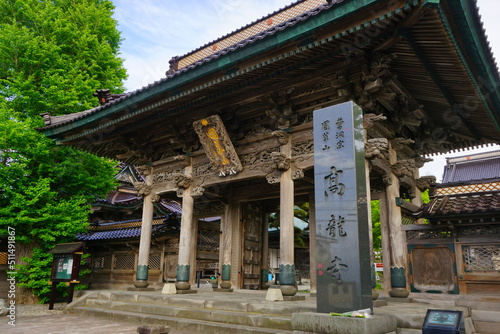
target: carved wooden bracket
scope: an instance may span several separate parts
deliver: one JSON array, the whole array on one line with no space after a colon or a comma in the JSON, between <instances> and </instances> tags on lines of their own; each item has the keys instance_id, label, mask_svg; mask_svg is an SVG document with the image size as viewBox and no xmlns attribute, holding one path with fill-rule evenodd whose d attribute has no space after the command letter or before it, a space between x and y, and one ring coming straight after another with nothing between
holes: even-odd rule
<instances>
[{"instance_id":1,"label":"carved wooden bracket","mask_svg":"<svg viewBox=\"0 0 500 334\"><path fill-rule=\"evenodd\" d=\"M405 177L403 176L411 177L413 178L415 167L416 169L415 162L413 159L409 159L405 160L401 160L393 164L391 167L392 172L398 177Z\"/></svg>"},{"instance_id":2,"label":"carved wooden bracket","mask_svg":"<svg viewBox=\"0 0 500 334\"><path fill-rule=\"evenodd\" d=\"M161 196L155 193L154 193L151 198L151 200L153 203L157 203L160 202L161 198Z\"/></svg>"},{"instance_id":3,"label":"carved wooden bracket","mask_svg":"<svg viewBox=\"0 0 500 334\"><path fill-rule=\"evenodd\" d=\"M436 177L434 176L423 176L416 180L416 187L422 192L435 186L436 184Z\"/></svg>"},{"instance_id":4,"label":"carved wooden bracket","mask_svg":"<svg viewBox=\"0 0 500 334\"><path fill-rule=\"evenodd\" d=\"M403 149L407 146L411 144L415 143L415 141L411 139L399 138L395 138L391 140L391 146L395 151L399 151Z\"/></svg>"},{"instance_id":5,"label":"carved wooden bracket","mask_svg":"<svg viewBox=\"0 0 500 334\"><path fill-rule=\"evenodd\" d=\"M146 165L136 166L137 171L142 175L145 176L151 175L153 167Z\"/></svg>"},{"instance_id":6,"label":"carved wooden bracket","mask_svg":"<svg viewBox=\"0 0 500 334\"><path fill-rule=\"evenodd\" d=\"M432 158L418 157L416 158L415 159L415 164L417 168L419 168L423 167L425 163L433 161L433 159Z\"/></svg>"},{"instance_id":7,"label":"carved wooden bracket","mask_svg":"<svg viewBox=\"0 0 500 334\"><path fill-rule=\"evenodd\" d=\"M203 187L196 187L192 189L191 194L192 197L195 198L202 196L204 194L205 188Z\"/></svg>"},{"instance_id":8,"label":"carved wooden bracket","mask_svg":"<svg viewBox=\"0 0 500 334\"><path fill-rule=\"evenodd\" d=\"M184 155L177 155L179 156L175 156L174 159L175 161L179 161L184 167L190 166L192 163L192 158L188 156Z\"/></svg>"},{"instance_id":9,"label":"carved wooden bracket","mask_svg":"<svg viewBox=\"0 0 500 334\"><path fill-rule=\"evenodd\" d=\"M266 179L269 184L275 184L280 182L281 176L281 172L275 169L270 173L266 175Z\"/></svg>"},{"instance_id":10,"label":"carved wooden bracket","mask_svg":"<svg viewBox=\"0 0 500 334\"><path fill-rule=\"evenodd\" d=\"M406 160L401 160L392 165L391 168L392 172L398 177L400 184L406 191L410 198L415 198L416 195L415 190L416 186L415 184L414 171L416 167L414 159L408 159Z\"/></svg>"},{"instance_id":11,"label":"carved wooden bracket","mask_svg":"<svg viewBox=\"0 0 500 334\"><path fill-rule=\"evenodd\" d=\"M365 156L369 161L369 168L381 176L383 182L385 186L392 185L391 174L391 166L389 160L389 155L388 151L389 149L388 140L385 138L374 138L367 141L365 145Z\"/></svg>"},{"instance_id":12,"label":"carved wooden bracket","mask_svg":"<svg viewBox=\"0 0 500 334\"><path fill-rule=\"evenodd\" d=\"M378 115L372 113L368 113L363 116L363 127L365 130L369 130L370 129L374 126L375 122L385 121L388 118L382 114Z\"/></svg>"},{"instance_id":13,"label":"carved wooden bracket","mask_svg":"<svg viewBox=\"0 0 500 334\"><path fill-rule=\"evenodd\" d=\"M174 174L173 177L174 182L178 188L186 189L187 188L192 184L193 180L185 175L183 174Z\"/></svg>"},{"instance_id":14,"label":"carved wooden bracket","mask_svg":"<svg viewBox=\"0 0 500 334\"><path fill-rule=\"evenodd\" d=\"M289 169L290 169L291 163L291 159L284 154L285 153L277 152L272 152L271 155L273 161L276 165L276 169L279 171L285 171Z\"/></svg>"},{"instance_id":15,"label":"carved wooden bracket","mask_svg":"<svg viewBox=\"0 0 500 334\"><path fill-rule=\"evenodd\" d=\"M298 116L295 112L290 98L298 93L295 87L288 88L288 90L272 94L268 94L266 98L263 102L269 105L269 109L266 111L266 115L270 118L270 122L271 128L281 129L285 129L290 127L297 122Z\"/></svg>"},{"instance_id":16,"label":"carved wooden bracket","mask_svg":"<svg viewBox=\"0 0 500 334\"><path fill-rule=\"evenodd\" d=\"M295 180L304 178L305 174L304 175L304 170L300 168L295 167L297 166L292 165L292 177L291 175L292 180Z\"/></svg>"},{"instance_id":17,"label":"carved wooden bracket","mask_svg":"<svg viewBox=\"0 0 500 334\"><path fill-rule=\"evenodd\" d=\"M133 183L134 187L137 191L138 196L144 197L150 194L152 190L152 186L150 186L143 182L135 182Z\"/></svg>"},{"instance_id":18,"label":"carved wooden bracket","mask_svg":"<svg viewBox=\"0 0 500 334\"><path fill-rule=\"evenodd\" d=\"M277 130L277 131L272 132L272 135L277 138L277 140L280 146L283 146L287 144L289 140L290 136L290 134L286 132L281 130Z\"/></svg>"}]
</instances>

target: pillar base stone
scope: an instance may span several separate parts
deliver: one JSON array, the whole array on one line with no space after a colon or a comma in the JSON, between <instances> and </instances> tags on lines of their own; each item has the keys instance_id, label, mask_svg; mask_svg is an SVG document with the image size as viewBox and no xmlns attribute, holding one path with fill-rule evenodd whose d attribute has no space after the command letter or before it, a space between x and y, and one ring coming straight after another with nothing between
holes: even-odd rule
<instances>
[{"instance_id":1,"label":"pillar base stone","mask_svg":"<svg viewBox=\"0 0 500 334\"><path fill-rule=\"evenodd\" d=\"M134 281L134 287L137 288L146 288L150 285L149 284L147 280L138 280Z\"/></svg>"},{"instance_id":2,"label":"pillar base stone","mask_svg":"<svg viewBox=\"0 0 500 334\"><path fill-rule=\"evenodd\" d=\"M409 295L409 291L408 291L404 288L393 288L389 291L389 295L392 297L397 298L407 298Z\"/></svg>"},{"instance_id":3,"label":"pillar base stone","mask_svg":"<svg viewBox=\"0 0 500 334\"><path fill-rule=\"evenodd\" d=\"M295 296L298 290L296 286L292 285L280 285L279 287L284 297L287 296Z\"/></svg>"},{"instance_id":4,"label":"pillar base stone","mask_svg":"<svg viewBox=\"0 0 500 334\"><path fill-rule=\"evenodd\" d=\"M232 284L230 283L232 282L228 281L222 280L224 281L221 281L220 285L221 289L230 289Z\"/></svg>"},{"instance_id":5,"label":"pillar base stone","mask_svg":"<svg viewBox=\"0 0 500 334\"><path fill-rule=\"evenodd\" d=\"M177 292L177 290L175 286L175 283L167 283L163 286L162 293L163 294L176 294Z\"/></svg>"},{"instance_id":6,"label":"pillar base stone","mask_svg":"<svg viewBox=\"0 0 500 334\"><path fill-rule=\"evenodd\" d=\"M175 284L176 289L179 290L190 290L191 285L190 284L189 282L179 281L178 280Z\"/></svg>"}]
</instances>

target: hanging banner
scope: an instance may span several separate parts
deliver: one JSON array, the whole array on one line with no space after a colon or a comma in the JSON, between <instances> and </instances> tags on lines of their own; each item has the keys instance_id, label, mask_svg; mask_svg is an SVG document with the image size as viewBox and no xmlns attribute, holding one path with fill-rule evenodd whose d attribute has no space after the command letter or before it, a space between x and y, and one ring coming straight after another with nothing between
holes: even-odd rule
<instances>
[{"instance_id":1,"label":"hanging banner","mask_svg":"<svg viewBox=\"0 0 500 334\"><path fill-rule=\"evenodd\" d=\"M228 134L219 115L214 115L194 122L193 124L194 128L198 135L201 143L213 167L219 174L222 177L230 175L234 175L242 171L243 167L236 152Z\"/></svg>"}]
</instances>

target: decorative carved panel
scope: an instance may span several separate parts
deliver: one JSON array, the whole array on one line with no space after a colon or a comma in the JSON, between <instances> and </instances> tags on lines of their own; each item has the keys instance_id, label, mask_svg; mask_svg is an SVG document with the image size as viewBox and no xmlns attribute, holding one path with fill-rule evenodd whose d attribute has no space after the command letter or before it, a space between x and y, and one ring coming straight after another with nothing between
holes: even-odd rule
<instances>
[{"instance_id":1,"label":"decorative carved panel","mask_svg":"<svg viewBox=\"0 0 500 334\"><path fill-rule=\"evenodd\" d=\"M454 252L447 247L425 247L423 246L414 248L410 254L413 277L413 287L423 292L430 291L434 291L449 292L454 290L456 286L455 267Z\"/></svg>"},{"instance_id":2,"label":"decorative carved panel","mask_svg":"<svg viewBox=\"0 0 500 334\"><path fill-rule=\"evenodd\" d=\"M236 174L242 171L243 167L221 119L217 114L192 123L194 128L199 137L200 141L204 148L205 152L214 168L219 174L219 176L223 176Z\"/></svg>"}]
</instances>

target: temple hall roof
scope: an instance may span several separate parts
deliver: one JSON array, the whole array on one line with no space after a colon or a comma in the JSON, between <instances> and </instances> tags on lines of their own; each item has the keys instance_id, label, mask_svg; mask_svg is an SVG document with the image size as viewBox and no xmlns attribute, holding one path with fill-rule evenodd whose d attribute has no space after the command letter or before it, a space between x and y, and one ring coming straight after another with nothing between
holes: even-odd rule
<instances>
[{"instance_id":1,"label":"temple hall roof","mask_svg":"<svg viewBox=\"0 0 500 334\"><path fill-rule=\"evenodd\" d=\"M96 154L135 164L142 164L158 160L171 154L193 153L192 145L186 145L186 135L195 120L217 112L229 114L241 124L254 125L259 118L263 126L269 125L265 115L269 109L267 95L290 91L291 86L296 93L289 98L291 105L300 106L302 113L308 112L308 102L322 107L343 102L349 98L364 102L363 97L355 97L363 87L355 86L375 74L358 72L365 67L379 66L377 71L387 69L391 72L383 78L384 90L377 93L374 103L362 107L366 112L389 115L391 120L405 124L396 135L416 141L412 148L418 154L431 154L496 142L500 139L500 92L495 88L500 76L482 25L475 0L445 1L338 0L326 1L306 0L297 2L180 57L173 57L165 77L147 86L123 96L116 96L101 106L69 116L44 116L46 125L38 130L61 144L84 148ZM474 110L466 110L470 99L477 102ZM376 89L377 81L369 81L365 87ZM91 140L97 132L100 140ZM242 129L249 133L253 129Z\"/></svg>"}]
</instances>

